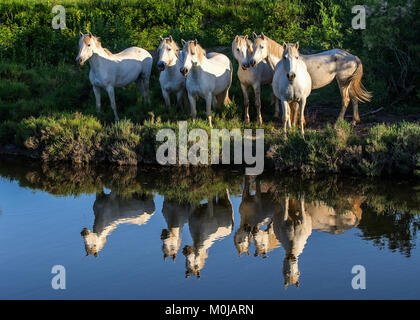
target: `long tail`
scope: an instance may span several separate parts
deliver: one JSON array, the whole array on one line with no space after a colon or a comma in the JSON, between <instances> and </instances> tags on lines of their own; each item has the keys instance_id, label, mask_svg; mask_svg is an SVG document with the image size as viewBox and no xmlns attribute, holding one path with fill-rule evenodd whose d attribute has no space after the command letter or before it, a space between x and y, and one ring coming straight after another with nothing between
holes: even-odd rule
<instances>
[{"instance_id":1,"label":"long tail","mask_svg":"<svg viewBox=\"0 0 420 320\"><path fill-rule=\"evenodd\" d=\"M363 85L361 81L361 80L363 76L363 65L359 57L355 56L357 63L358 64L356 69L352 76L347 80L350 92L350 95L355 98L360 102L367 102L371 100L372 96L371 92L367 91Z\"/></svg>"}]
</instances>

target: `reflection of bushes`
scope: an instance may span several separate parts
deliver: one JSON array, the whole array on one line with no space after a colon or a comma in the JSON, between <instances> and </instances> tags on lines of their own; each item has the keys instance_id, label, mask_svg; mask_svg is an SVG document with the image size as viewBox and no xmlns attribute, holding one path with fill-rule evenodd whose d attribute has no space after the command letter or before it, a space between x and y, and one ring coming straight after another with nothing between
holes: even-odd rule
<instances>
[{"instance_id":1,"label":"reflection of bushes","mask_svg":"<svg viewBox=\"0 0 420 320\"><path fill-rule=\"evenodd\" d=\"M420 220L418 215L408 215L403 212L387 211L386 213L379 215L374 211L368 209L364 209L363 218L358 227L362 232L361 236L363 239L372 241L374 245L381 249L386 247L393 252L397 251L408 257L411 257L411 251L415 248L416 242L417 232L420 228Z\"/></svg>"},{"instance_id":2,"label":"reflection of bushes","mask_svg":"<svg viewBox=\"0 0 420 320\"><path fill-rule=\"evenodd\" d=\"M119 195L128 197L134 193L150 194L156 192L172 200L184 203L197 203L224 193L227 187L234 194L240 194L244 175L234 167L229 169L202 167L159 167L153 166L139 167L133 166L123 167L95 166L47 163L28 162L24 160L1 158L0 175L7 178L18 181L21 186L45 191L57 195L76 195L101 191L104 186ZM317 176L310 178L292 174L284 175L265 173L257 178L269 189L275 200L279 201L287 194L295 198L305 196L306 201L321 201L341 212L347 208L348 204L347 199L354 197L365 197L363 205L378 213L385 213L389 211L420 213L420 191L417 181L403 181L381 180L370 178L346 178L335 175Z\"/></svg>"}]
</instances>

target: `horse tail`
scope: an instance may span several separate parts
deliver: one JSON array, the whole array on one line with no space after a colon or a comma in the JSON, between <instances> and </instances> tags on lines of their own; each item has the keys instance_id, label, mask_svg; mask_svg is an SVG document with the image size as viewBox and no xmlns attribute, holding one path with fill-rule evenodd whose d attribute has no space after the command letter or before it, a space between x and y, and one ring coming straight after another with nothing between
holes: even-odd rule
<instances>
[{"instance_id":1,"label":"horse tail","mask_svg":"<svg viewBox=\"0 0 420 320\"><path fill-rule=\"evenodd\" d=\"M230 73L230 80L229 85L225 92L224 103L224 105L231 105L232 103L231 99L229 97L229 90L232 83L233 66L231 61L229 59Z\"/></svg>"},{"instance_id":2,"label":"horse tail","mask_svg":"<svg viewBox=\"0 0 420 320\"><path fill-rule=\"evenodd\" d=\"M372 96L371 92L367 91L362 83L361 78L362 80L363 74L363 65L359 57L355 56L357 64L357 67L355 71L352 75L347 81L347 85L350 91L350 95L355 98L360 102L367 102L371 100Z\"/></svg>"}]
</instances>

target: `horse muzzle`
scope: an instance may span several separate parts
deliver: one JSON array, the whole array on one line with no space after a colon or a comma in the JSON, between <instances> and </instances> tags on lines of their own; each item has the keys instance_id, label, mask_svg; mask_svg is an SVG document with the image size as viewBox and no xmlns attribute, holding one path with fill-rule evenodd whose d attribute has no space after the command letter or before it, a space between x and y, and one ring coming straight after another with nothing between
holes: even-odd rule
<instances>
[{"instance_id":1,"label":"horse muzzle","mask_svg":"<svg viewBox=\"0 0 420 320\"><path fill-rule=\"evenodd\" d=\"M244 63L246 64L242 64L242 68L243 70L247 70L249 67L250 66L249 63Z\"/></svg>"},{"instance_id":2,"label":"horse muzzle","mask_svg":"<svg viewBox=\"0 0 420 320\"><path fill-rule=\"evenodd\" d=\"M180 70L181 74L185 76L187 76L189 72L188 68L182 67Z\"/></svg>"},{"instance_id":3,"label":"horse muzzle","mask_svg":"<svg viewBox=\"0 0 420 320\"><path fill-rule=\"evenodd\" d=\"M290 82L293 82L296 77L296 74L294 73L287 73L287 77Z\"/></svg>"},{"instance_id":4,"label":"horse muzzle","mask_svg":"<svg viewBox=\"0 0 420 320\"><path fill-rule=\"evenodd\" d=\"M255 59L251 59L250 61L250 65L251 67L255 67L256 63Z\"/></svg>"},{"instance_id":5,"label":"horse muzzle","mask_svg":"<svg viewBox=\"0 0 420 320\"><path fill-rule=\"evenodd\" d=\"M166 65L163 61L159 61L157 64L158 69L161 71L165 70Z\"/></svg>"},{"instance_id":6,"label":"horse muzzle","mask_svg":"<svg viewBox=\"0 0 420 320\"><path fill-rule=\"evenodd\" d=\"M81 66L85 65L84 64L84 61L80 58L76 58L76 63L80 65Z\"/></svg>"}]
</instances>

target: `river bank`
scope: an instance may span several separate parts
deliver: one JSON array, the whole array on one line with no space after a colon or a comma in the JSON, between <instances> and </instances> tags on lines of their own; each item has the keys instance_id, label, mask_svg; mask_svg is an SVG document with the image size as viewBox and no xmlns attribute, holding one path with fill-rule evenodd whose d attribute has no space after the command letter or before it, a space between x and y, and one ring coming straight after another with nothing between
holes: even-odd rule
<instances>
[{"instance_id":1,"label":"river bank","mask_svg":"<svg viewBox=\"0 0 420 320\"><path fill-rule=\"evenodd\" d=\"M325 173L348 173L367 176L396 175L420 175L420 125L415 122L401 122L390 125L381 124L372 126L368 131L355 130L349 123L343 121L334 127L329 125L321 129L307 129L304 139L297 130L289 131L286 139L281 130L273 123L264 124L264 140L265 168L273 168L278 171L292 171L306 174ZM178 122L165 122L152 118L141 125L125 120L111 124L104 124L94 117L75 113L24 119L20 123L5 122L0 125L0 155L19 155L47 162L96 163L106 163L121 166L134 166L142 164L157 164L156 152L161 142L156 141L157 132L161 129L172 129L178 137ZM231 130L237 128L241 130L252 129L255 135L256 125L245 125L238 119L224 120L216 117L213 128ZM188 121L188 131L199 128L205 130L210 137L211 129L204 120ZM233 138L231 138L231 156L233 148ZM194 143L190 142L189 147Z\"/></svg>"}]
</instances>

